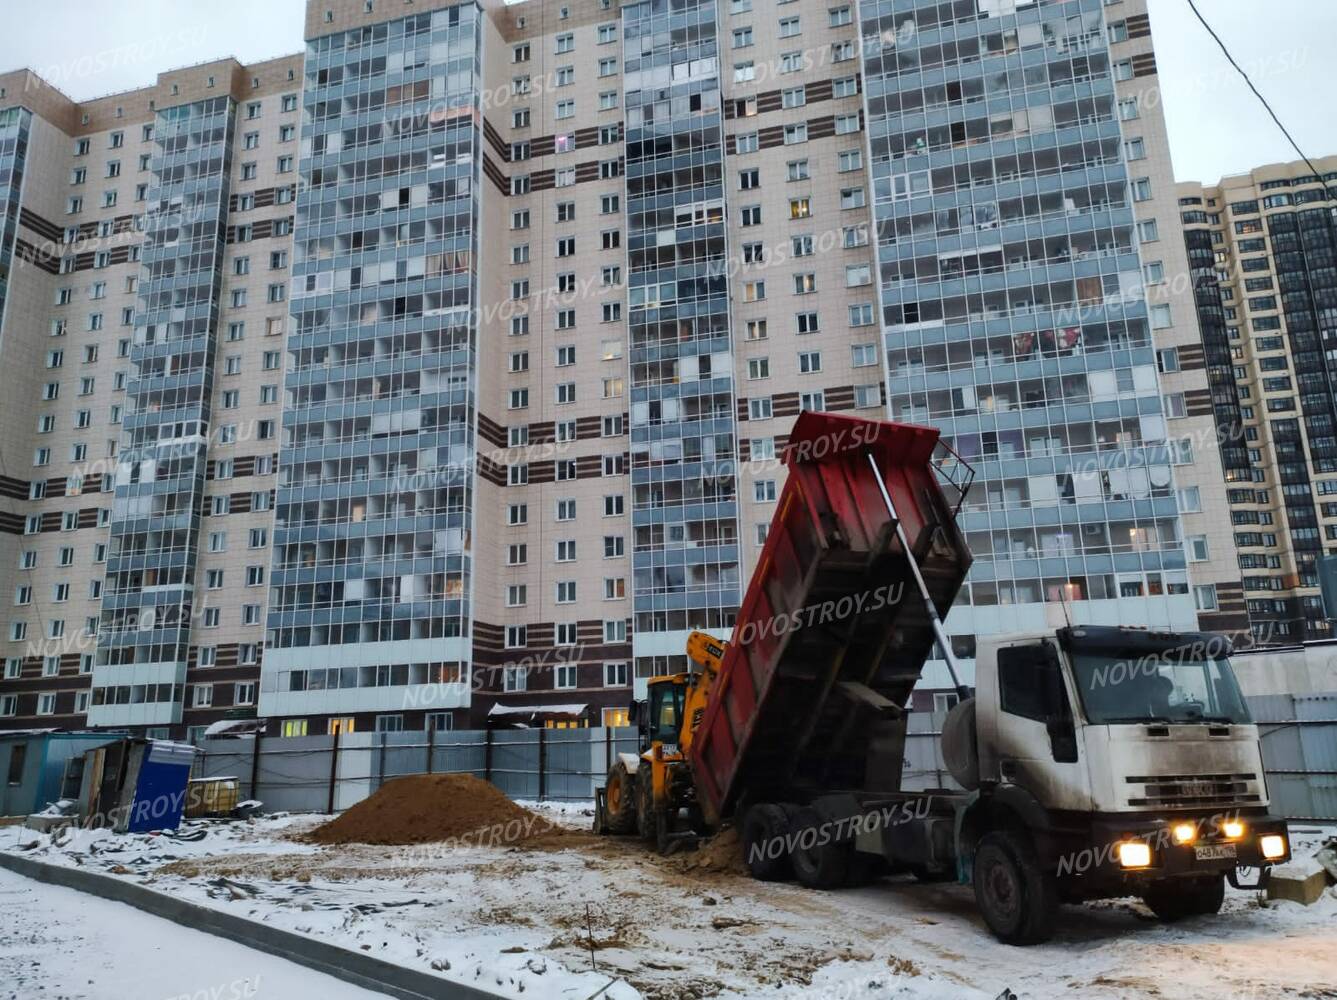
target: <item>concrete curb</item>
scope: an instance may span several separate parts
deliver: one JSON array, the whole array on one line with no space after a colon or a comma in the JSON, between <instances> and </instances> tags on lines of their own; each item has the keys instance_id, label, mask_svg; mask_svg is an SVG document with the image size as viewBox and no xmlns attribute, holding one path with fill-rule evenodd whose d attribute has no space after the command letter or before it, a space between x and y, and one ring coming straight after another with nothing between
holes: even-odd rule
<instances>
[{"instance_id":1,"label":"concrete curb","mask_svg":"<svg viewBox=\"0 0 1337 1000\"><path fill-rule=\"evenodd\" d=\"M132 906L154 915L336 977L351 984L404 1000L493 1000L505 996L404 967L364 954L168 895L112 876L60 866L0 852L0 866L30 879L69 888Z\"/></svg>"}]
</instances>

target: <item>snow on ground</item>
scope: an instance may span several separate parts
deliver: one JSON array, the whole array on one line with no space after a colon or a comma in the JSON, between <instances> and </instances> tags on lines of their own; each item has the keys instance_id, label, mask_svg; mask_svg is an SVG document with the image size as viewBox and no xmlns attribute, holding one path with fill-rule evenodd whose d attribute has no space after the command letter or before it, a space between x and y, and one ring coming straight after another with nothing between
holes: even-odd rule
<instances>
[{"instance_id":1,"label":"snow on ground","mask_svg":"<svg viewBox=\"0 0 1337 1000\"><path fill-rule=\"evenodd\" d=\"M245 1000L277 1000L318 996L326 1000L385 1000L386 995L348 985L335 978L117 903L65 888L42 884L0 869L0 908L7 931L0 938L0 997L16 1000L187 1000Z\"/></svg>"},{"instance_id":2,"label":"snow on ground","mask_svg":"<svg viewBox=\"0 0 1337 1000\"><path fill-rule=\"evenodd\" d=\"M573 835L567 849L530 849L520 845L466 848L345 846L315 847L288 838L321 822L321 817L280 816L244 823L198 822L184 826L201 840L82 832L51 836L0 829L0 847L43 860L104 870L180 896L515 996L665 1000L772 997L792 1000L993 1000L1009 988L1022 1000L1062 997L1095 1000L1337 997L1337 889L1313 906L1262 903L1256 892L1229 891L1221 915L1164 926L1132 899L1065 907L1053 943L1020 950L997 944L976 913L971 888L887 878L867 888L823 893L700 868L694 854L661 859L628 840ZM1292 829L1296 857L1307 857L1328 832L1298 825ZM561 824L586 829L589 819L578 806L543 810ZM599 993L613 976L627 982Z\"/></svg>"}]
</instances>

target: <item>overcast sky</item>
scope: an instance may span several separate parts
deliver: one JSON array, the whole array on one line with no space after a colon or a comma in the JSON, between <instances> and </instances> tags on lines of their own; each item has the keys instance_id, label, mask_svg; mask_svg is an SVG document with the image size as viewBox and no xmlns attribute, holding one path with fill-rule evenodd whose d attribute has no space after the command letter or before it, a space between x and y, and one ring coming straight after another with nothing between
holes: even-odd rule
<instances>
[{"instance_id":1,"label":"overcast sky","mask_svg":"<svg viewBox=\"0 0 1337 1000\"><path fill-rule=\"evenodd\" d=\"M27 66L37 70L75 99L85 99L150 84L158 71L232 55L248 63L300 50L305 0L5 0L5 30L0 35L0 71ZM1223 175L1244 172L1254 166L1298 158L1194 17L1185 0L1149 0L1177 179L1213 182ZM1337 31L1337 4L1330 0L1199 0L1199 6L1309 156L1337 155L1337 62L1330 53Z\"/></svg>"}]
</instances>

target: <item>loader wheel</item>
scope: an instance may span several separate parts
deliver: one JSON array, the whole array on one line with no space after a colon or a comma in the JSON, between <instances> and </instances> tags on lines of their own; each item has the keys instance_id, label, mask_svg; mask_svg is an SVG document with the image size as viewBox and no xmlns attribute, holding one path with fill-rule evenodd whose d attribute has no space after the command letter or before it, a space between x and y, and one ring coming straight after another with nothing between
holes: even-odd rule
<instances>
[{"instance_id":1,"label":"loader wheel","mask_svg":"<svg viewBox=\"0 0 1337 1000\"><path fill-rule=\"evenodd\" d=\"M633 831L636 826L636 808L635 799L636 777L627 767L624 762L619 761L610 769L606 783L607 822L610 834L624 835Z\"/></svg>"},{"instance_id":2,"label":"loader wheel","mask_svg":"<svg viewBox=\"0 0 1337 1000\"><path fill-rule=\"evenodd\" d=\"M1222 906L1224 897L1224 878L1220 873L1186 878L1159 880L1150 884L1143 894L1143 900L1158 918L1166 922L1172 922L1189 917L1216 914Z\"/></svg>"},{"instance_id":3,"label":"loader wheel","mask_svg":"<svg viewBox=\"0 0 1337 1000\"><path fill-rule=\"evenodd\" d=\"M1048 940L1053 933L1058 904L1055 880L1041 865L1029 838L1008 829L987 833L980 841L975 854L973 878L977 905L989 928L1001 942L1016 945L1030 945Z\"/></svg>"},{"instance_id":4,"label":"loader wheel","mask_svg":"<svg viewBox=\"0 0 1337 1000\"><path fill-rule=\"evenodd\" d=\"M761 803L749 808L743 820L741 835L744 862L752 878L763 881L784 881L793 875L786 847L786 836L789 825L789 815L781 805Z\"/></svg>"},{"instance_id":5,"label":"loader wheel","mask_svg":"<svg viewBox=\"0 0 1337 1000\"><path fill-rule=\"evenodd\" d=\"M636 785L635 818L636 832L641 839L648 840L656 838L657 830L653 794L653 780L648 764L638 771Z\"/></svg>"},{"instance_id":6,"label":"loader wheel","mask_svg":"<svg viewBox=\"0 0 1337 1000\"><path fill-rule=\"evenodd\" d=\"M817 889L835 889L847 883L850 846L833 841L827 820L817 810L809 806L800 808L792 815L789 828L791 843L789 859L797 880L806 887Z\"/></svg>"}]
</instances>

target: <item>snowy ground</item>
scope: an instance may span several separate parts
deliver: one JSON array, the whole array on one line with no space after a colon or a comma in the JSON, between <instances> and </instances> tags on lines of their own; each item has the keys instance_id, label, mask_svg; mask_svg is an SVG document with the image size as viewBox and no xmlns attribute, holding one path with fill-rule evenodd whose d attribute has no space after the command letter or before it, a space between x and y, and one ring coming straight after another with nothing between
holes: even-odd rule
<instances>
[{"instance_id":1,"label":"snowy ground","mask_svg":"<svg viewBox=\"0 0 1337 1000\"><path fill-rule=\"evenodd\" d=\"M314 847L287 838L320 822L319 817L273 817L247 823L191 823L184 830L206 831L199 841L86 832L52 838L24 830L0 829L0 847L47 861L88 866L189 898L516 997L693 1000L710 997L833 1000L993 1000L1009 988L1022 1000L1059 997L1089 1000L1337 997L1337 889L1313 906L1261 903L1257 893L1229 891L1222 914L1171 926L1159 923L1132 899L1066 907L1053 943L1019 950L997 944L977 917L970 888L887 879L864 889L820 893L696 867L693 854L661 859L626 841L574 836L571 848L536 850L504 845L482 848ZM1307 856L1324 836L1318 828L1295 826L1295 856ZM569 807L551 813L557 821L587 828L588 817ZM9 905L0 896L0 921L10 925Z\"/></svg>"},{"instance_id":2,"label":"snowy ground","mask_svg":"<svg viewBox=\"0 0 1337 1000\"><path fill-rule=\"evenodd\" d=\"M79 891L42 884L0 869L0 913L5 914L6 932L0 938L0 996L17 1000L84 1000L200 1000L290 1000L294 997L318 996L326 1000L385 1000L385 994L369 992L295 964Z\"/></svg>"}]
</instances>

